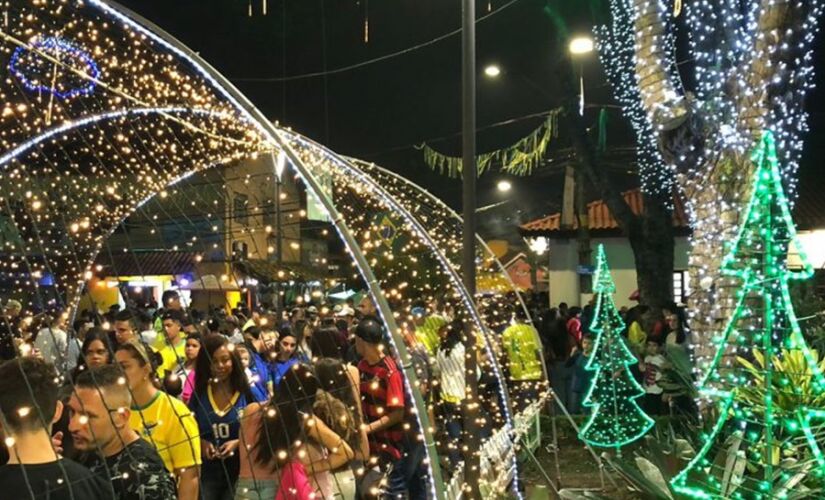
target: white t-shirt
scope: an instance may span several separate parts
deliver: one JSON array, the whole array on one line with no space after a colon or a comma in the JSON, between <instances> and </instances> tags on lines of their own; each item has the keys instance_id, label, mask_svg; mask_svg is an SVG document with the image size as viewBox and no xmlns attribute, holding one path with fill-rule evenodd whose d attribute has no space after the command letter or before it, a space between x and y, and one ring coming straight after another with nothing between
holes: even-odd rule
<instances>
[{"instance_id":1,"label":"white t-shirt","mask_svg":"<svg viewBox=\"0 0 825 500\"><path fill-rule=\"evenodd\" d=\"M66 363L68 344L68 336L66 332L58 328L51 328L47 327L38 331L34 345L40 352L44 360L55 365L55 366L61 373L66 369Z\"/></svg>"},{"instance_id":2,"label":"white t-shirt","mask_svg":"<svg viewBox=\"0 0 825 500\"><path fill-rule=\"evenodd\" d=\"M155 329L150 329L142 332L140 334L141 339L144 344L149 346L153 346L157 339L158 333Z\"/></svg>"}]
</instances>

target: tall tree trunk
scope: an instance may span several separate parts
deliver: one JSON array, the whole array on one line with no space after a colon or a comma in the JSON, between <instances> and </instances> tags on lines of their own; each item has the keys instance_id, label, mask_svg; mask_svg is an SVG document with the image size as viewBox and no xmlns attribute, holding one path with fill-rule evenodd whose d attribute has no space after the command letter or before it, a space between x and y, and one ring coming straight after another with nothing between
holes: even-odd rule
<instances>
[{"instance_id":1,"label":"tall tree trunk","mask_svg":"<svg viewBox=\"0 0 825 500\"><path fill-rule=\"evenodd\" d=\"M688 301L695 356L700 366L715 354L717 348L712 341L713 335L720 330L735 308L735 295L738 282L720 274L721 261L726 252L725 243L733 240L739 227L740 209L750 194L750 178L753 171L752 161L728 151L716 165L706 167L709 177L702 183L683 183L686 195L694 208L692 215L692 244L689 256L689 277L690 293ZM741 175L730 175L735 171Z\"/></svg>"},{"instance_id":2,"label":"tall tree trunk","mask_svg":"<svg viewBox=\"0 0 825 500\"><path fill-rule=\"evenodd\" d=\"M650 307L657 316L659 310L673 300L674 242L673 215L663 201L646 195L644 200L645 210L644 216L639 218L637 222L626 231L634 254L640 298L640 302Z\"/></svg>"},{"instance_id":3,"label":"tall tree trunk","mask_svg":"<svg viewBox=\"0 0 825 500\"><path fill-rule=\"evenodd\" d=\"M818 3L787 0L754 0L758 5L756 24L752 38L745 37L733 18L697 18L700 23L707 23L693 40L710 54L696 63L704 66L703 79L724 77L716 91L700 97L706 101L700 103L670 76L672 70L663 63L674 48L665 31L668 13L663 2L644 0L631 0L635 13L636 80L641 96L641 104L658 135L658 146L663 157L680 172L678 180L692 210L693 243L689 263L691 292L689 303L697 355L704 358L716 351L710 337L721 327L733 308L734 294L729 280L720 275L719 268L725 253L724 243L735 236L744 203L748 196L754 168L747 155L766 127L784 127L782 120L804 121L804 114L798 111L804 92L802 82L809 77L806 71L808 38L815 31L811 17ZM701 13L716 11L727 0L691 5ZM784 147L799 151L792 133ZM726 58L716 57L715 50L725 51ZM747 39L750 47L740 45Z\"/></svg>"}]
</instances>

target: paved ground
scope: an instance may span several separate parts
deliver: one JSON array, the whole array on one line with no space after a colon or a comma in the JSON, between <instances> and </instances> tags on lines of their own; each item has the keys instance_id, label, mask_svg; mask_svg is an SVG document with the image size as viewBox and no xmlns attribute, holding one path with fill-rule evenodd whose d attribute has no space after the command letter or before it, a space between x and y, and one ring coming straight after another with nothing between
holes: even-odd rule
<instances>
[{"instance_id":1,"label":"paved ground","mask_svg":"<svg viewBox=\"0 0 825 500\"><path fill-rule=\"evenodd\" d=\"M557 473L554 457L548 450L552 440L549 425L544 425L542 429L542 444L536 452L536 461L527 458L519 463L525 489L525 497L529 500L546 500L558 498L547 484L545 474L555 482L560 480L561 488L578 489L587 489L614 500L638 499L639 495L629 491L624 482L614 474L612 476L617 486L612 485L606 468L604 476L604 489L598 465L593 457L577 438L571 428L566 425L558 425L559 441L559 467Z\"/></svg>"}]
</instances>

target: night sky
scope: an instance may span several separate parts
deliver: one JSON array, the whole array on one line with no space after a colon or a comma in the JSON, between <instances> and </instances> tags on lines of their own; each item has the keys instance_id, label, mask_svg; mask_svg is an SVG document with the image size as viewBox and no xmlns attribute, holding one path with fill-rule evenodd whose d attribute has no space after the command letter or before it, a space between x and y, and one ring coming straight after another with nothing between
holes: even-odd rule
<instances>
[{"instance_id":1,"label":"night sky","mask_svg":"<svg viewBox=\"0 0 825 500\"><path fill-rule=\"evenodd\" d=\"M152 21L185 43L237 85L266 115L342 153L373 161L412 179L454 207L460 208L460 181L431 172L414 146L425 140L444 153L460 155L461 97L461 50L459 34L394 58L324 77L298 78L283 82L278 79L340 68L425 43L460 28L460 0L372 0L369 4L369 43L363 43L366 0L268 0L268 16L261 15L262 0L252 0L255 16L248 17L248 0L129 0L122 3ZM487 15L489 5L495 13L477 25L479 74L488 63L498 63L504 72L496 81L480 77L478 85L479 152L506 146L540 125L542 118L522 118L558 107L563 99L558 59L565 53L564 34L588 33L593 24L604 20L603 0L478 0L478 16ZM543 215L559 209L561 188L560 160L567 156L564 135L551 148L552 162L527 179L514 179L513 203L485 213L486 232L493 235L512 228L517 220ZM825 141L814 139L825 134L825 97L816 90L808 103L811 128L803 161L802 183L819 183L819 161L825 151ZM595 53L582 63L588 104L614 104ZM609 148L632 147L632 136L617 110L610 111ZM479 181L479 206L502 200L493 187L501 176L491 172ZM825 56L818 46L816 56L819 82L825 81ZM625 174L633 166L617 168L616 181L624 186L635 182ZM597 110L589 112L595 124ZM504 126L490 125L513 120Z\"/></svg>"}]
</instances>

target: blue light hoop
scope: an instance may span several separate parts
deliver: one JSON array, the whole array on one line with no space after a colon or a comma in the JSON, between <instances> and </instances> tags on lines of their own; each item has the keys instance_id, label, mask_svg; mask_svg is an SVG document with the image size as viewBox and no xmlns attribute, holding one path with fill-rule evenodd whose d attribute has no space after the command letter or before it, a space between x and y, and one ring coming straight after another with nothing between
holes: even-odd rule
<instances>
[{"instance_id":1,"label":"blue light hoop","mask_svg":"<svg viewBox=\"0 0 825 500\"><path fill-rule=\"evenodd\" d=\"M35 92L44 91L52 94L61 99L70 99L78 96L92 94L96 85L96 81L100 75L100 69L89 53L65 40L55 37L49 37L33 43L26 47L18 47L13 53L9 65L10 72L21 81L28 90ZM20 67L22 58L29 53L41 61L48 61L37 52L43 52L63 63L67 58L79 74L77 78L88 77L82 86L72 88L62 91L57 89L55 85L44 84L36 75L27 74L25 67Z\"/></svg>"}]
</instances>

